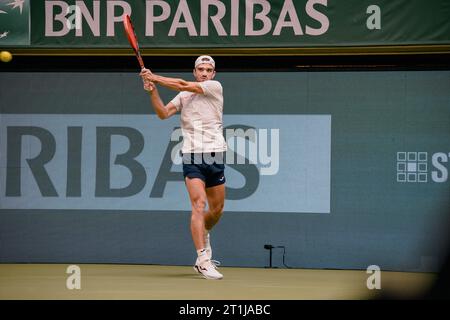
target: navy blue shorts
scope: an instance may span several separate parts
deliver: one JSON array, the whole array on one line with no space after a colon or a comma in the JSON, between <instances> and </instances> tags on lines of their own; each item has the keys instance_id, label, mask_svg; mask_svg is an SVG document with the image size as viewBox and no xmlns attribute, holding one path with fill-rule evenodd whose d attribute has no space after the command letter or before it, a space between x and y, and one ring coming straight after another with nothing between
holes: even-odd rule
<instances>
[{"instance_id":1,"label":"navy blue shorts","mask_svg":"<svg viewBox=\"0 0 450 320\"><path fill-rule=\"evenodd\" d=\"M206 188L212 187L226 183L224 172L224 160L223 153L213 153L199 154L188 153L182 154L183 162L183 174L184 178L198 178L204 181Z\"/></svg>"}]
</instances>

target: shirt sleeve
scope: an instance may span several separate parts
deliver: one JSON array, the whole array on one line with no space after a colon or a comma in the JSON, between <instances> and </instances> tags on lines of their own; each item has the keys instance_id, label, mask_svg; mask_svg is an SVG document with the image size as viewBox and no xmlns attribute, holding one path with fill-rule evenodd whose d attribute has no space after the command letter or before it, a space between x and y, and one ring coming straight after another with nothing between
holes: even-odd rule
<instances>
[{"instance_id":1,"label":"shirt sleeve","mask_svg":"<svg viewBox=\"0 0 450 320\"><path fill-rule=\"evenodd\" d=\"M208 81L199 82L199 83L202 88L205 95L208 96L216 97L217 98L223 95L223 89L221 83L217 81L213 80L206 80Z\"/></svg>"},{"instance_id":2,"label":"shirt sleeve","mask_svg":"<svg viewBox=\"0 0 450 320\"><path fill-rule=\"evenodd\" d=\"M181 110L183 106L182 105L181 92L175 96L170 102L174 105L178 112L179 111Z\"/></svg>"}]
</instances>

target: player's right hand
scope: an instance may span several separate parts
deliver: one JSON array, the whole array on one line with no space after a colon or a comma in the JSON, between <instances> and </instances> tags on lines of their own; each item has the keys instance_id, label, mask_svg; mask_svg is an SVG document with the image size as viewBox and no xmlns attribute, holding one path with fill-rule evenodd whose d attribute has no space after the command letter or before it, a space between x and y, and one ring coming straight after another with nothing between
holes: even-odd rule
<instances>
[{"instance_id":1,"label":"player's right hand","mask_svg":"<svg viewBox=\"0 0 450 320\"><path fill-rule=\"evenodd\" d=\"M150 70L145 68L141 70L140 75L144 82L153 82L154 80L154 76Z\"/></svg>"},{"instance_id":2,"label":"player's right hand","mask_svg":"<svg viewBox=\"0 0 450 320\"><path fill-rule=\"evenodd\" d=\"M150 76L152 75L152 73L149 69L145 68L141 70L140 75L141 77Z\"/></svg>"}]
</instances>

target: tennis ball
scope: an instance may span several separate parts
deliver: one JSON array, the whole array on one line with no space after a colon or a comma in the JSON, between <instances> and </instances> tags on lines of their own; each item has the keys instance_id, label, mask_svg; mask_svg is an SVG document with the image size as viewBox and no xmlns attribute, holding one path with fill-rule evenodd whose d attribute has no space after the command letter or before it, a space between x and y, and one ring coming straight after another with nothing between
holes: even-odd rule
<instances>
[{"instance_id":1,"label":"tennis ball","mask_svg":"<svg viewBox=\"0 0 450 320\"><path fill-rule=\"evenodd\" d=\"M7 62L8 62L12 60L12 54L10 52L6 51L2 51L0 54L0 59L1 61L6 63Z\"/></svg>"}]
</instances>

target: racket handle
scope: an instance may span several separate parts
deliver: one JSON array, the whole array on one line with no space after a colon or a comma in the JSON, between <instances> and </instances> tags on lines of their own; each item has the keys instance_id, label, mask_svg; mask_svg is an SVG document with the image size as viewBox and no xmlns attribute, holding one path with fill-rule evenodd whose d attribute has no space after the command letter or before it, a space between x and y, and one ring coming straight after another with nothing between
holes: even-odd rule
<instances>
[{"instance_id":1,"label":"racket handle","mask_svg":"<svg viewBox=\"0 0 450 320\"><path fill-rule=\"evenodd\" d=\"M141 55L140 54L137 56L139 63L140 67L141 65L141 70L144 69L145 69L144 62L142 59Z\"/></svg>"}]
</instances>

